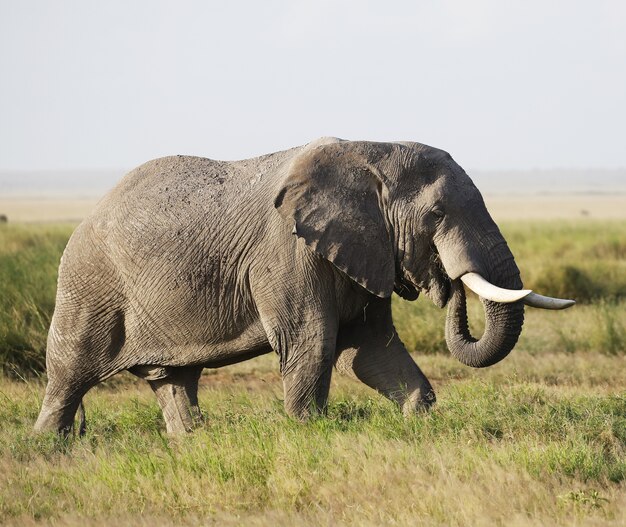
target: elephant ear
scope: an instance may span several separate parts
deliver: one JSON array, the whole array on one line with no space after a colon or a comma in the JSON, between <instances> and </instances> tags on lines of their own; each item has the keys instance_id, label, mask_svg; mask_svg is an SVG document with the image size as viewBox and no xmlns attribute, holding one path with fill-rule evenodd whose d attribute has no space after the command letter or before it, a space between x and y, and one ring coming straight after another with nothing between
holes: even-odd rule
<instances>
[{"instance_id":1,"label":"elephant ear","mask_svg":"<svg viewBox=\"0 0 626 527\"><path fill-rule=\"evenodd\" d=\"M295 222L294 231L311 249L325 258L370 292L380 297L389 297L393 291L395 274L394 252L383 209L387 189L378 172L371 164L372 152L377 149L385 149L385 145L374 143L358 144L345 142L321 146L300 154L292 163L273 203L283 218Z\"/></svg>"}]
</instances>

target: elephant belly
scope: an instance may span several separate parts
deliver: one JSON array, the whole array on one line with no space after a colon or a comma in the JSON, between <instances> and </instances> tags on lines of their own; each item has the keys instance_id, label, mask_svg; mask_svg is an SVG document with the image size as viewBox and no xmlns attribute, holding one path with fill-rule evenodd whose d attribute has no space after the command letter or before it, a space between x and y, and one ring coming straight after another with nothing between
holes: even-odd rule
<instances>
[{"instance_id":1,"label":"elephant belly","mask_svg":"<svg viewBox=\"0 0 626 527\"><path fill-rule=\"evenodd\" d=\"M126 311L124 354L139 358L140 363L168 366L238 362L237 357L253 352L257 354L270 350L267 337L252 301L239 295L228 294L205 287L198 288L187 285L179 288L175 283L163 279L155 277L142 288L143 292L128 299L131 308ZM232 292L239 290L232 285L227 289Z\"/></svg>"},{"instance_id":2,"label":"elephant belly","mask_svg":"<svg viewBox=\"0 0 626 527\"><path fill-rule=\"evenodd\" d=\"M146 364L164 366L181 366L198 364L213 367L234 363L259 354L271 351L266 334L260 322L252 323L237 334L224 335L209 329L211 324L200 326L189 324L172 325L170 320L160 325L156 319L155 330L146 326L130 328L127 332L123 355L136 364Z\"/></svg>"}]
</instances>

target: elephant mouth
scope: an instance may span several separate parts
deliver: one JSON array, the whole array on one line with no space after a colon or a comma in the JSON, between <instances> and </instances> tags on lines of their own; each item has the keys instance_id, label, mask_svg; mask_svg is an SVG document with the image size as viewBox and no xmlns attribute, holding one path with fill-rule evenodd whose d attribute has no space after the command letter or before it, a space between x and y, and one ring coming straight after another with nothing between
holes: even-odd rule
<instances>
[{"instance_id":1,"label":"elephant mouth","mask_svg":"<svg viewBox=\"0 0 626 527\"><path fill-rule=\"evenodd\" d=\"M402 272L396 279L394 286L395 293L405 300L412 301L416 300L419 296L420 291L418 287L413 284Z\"/></svg>"},{"instance_id":2,"label":"elephant mouth","mask_svg":"<svg viewBox=\"0 0 626 527\"><path fill-rule=\"evenodd\" d=\"M431 280L427 286L424 289L426 295L438 308L444 308L447 304L451 294L451 281L447 276L443 276Z\"/></svg>"},{"instance_id":3,"label":"elephant mouth","mask_svg":"<svg viewBox=\"0 0 626 527\"><path fill-rule=\"evenodd\" d=\"M400 296L404 299L412 301L419 297L420 292L423 292L437 307L442 308L446 306L451 295L451 280L445 272L437 254L431 261L429 266L423 273L421 277L417 278L411 272L403 267L398 275L394 290Z\"/></svg>"},{"instance_id":4,"label":"elephant mouth","mask_svg":"<svg viewBox=\"0 0 626 527\"><path fill-rule=\"evenodd\" d=\"M437 307L441 308L445 307L451 295L451 281L445 270L442 261L436 248L433 244L431 247L431 255L426 278L421 288L423 289L426 295Z\"/></svg>"}]
</instances>

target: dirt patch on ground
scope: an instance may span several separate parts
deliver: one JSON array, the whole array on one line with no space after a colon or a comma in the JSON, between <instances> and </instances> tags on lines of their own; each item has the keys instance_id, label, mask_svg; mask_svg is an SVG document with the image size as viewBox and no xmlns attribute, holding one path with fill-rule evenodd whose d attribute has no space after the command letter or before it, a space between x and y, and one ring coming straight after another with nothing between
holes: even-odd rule
<instances>
[{"instance_id":1,"label":"dirt patch on ground","mask_svg":"<svg viewBox=\"0 0 626 527\"><path fill-rule=\"evenodd\" d=\"M281 377L278 371L274 372L261 371L252 371L246 372L230 371L225 368L220 369L215 369L205 370L200 379L200 386L213 388L234 387L242 388L247 391L251 391L282 389Z\"/></svg>"}]
</instances>

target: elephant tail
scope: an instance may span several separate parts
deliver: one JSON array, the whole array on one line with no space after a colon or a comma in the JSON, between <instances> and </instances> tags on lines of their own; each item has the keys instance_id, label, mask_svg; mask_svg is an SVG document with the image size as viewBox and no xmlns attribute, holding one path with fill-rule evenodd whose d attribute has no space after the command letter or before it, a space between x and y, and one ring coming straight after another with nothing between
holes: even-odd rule
<instances>
[{"instance_id":1,"label":"elephant tail","mask_svg":"<svg viewBox=\"0 0 626 527\"><path fill-rule=\"evenodd\" d=\"M77 411L79 422L78 429L78 433L80 437L84 436L86 432L86 422L85 411L82 399L81 400Z\"/></svg>"}]
</instances>

